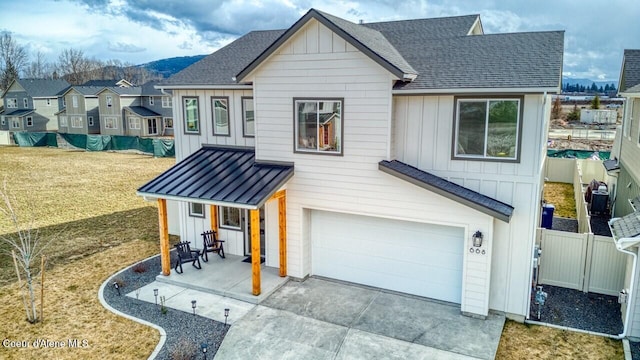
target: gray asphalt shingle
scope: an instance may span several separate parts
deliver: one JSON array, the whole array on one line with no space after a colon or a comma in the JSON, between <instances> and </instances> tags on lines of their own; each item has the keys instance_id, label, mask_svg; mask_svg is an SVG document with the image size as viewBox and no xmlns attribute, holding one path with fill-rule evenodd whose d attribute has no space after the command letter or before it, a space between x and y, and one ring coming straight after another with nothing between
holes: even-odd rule
<instances>
[{"instance_id":1,"label":"gray asphalt shingle","mask_svg":"<svg viewBox=\"0 0 640 360\"><path fill-rule=\"evenodd\" d=\"M619 87L619 92L640 92L640 69L640 49L624 49L624 60L622 69L621 80Z\"/></svg>"},{"instance_id":2,"label":"gray asphalt shingle","mask_svg":"<svg viewBox=\"0 0 640 360\"><path fill-rule=\"evenodd\" d=\"M31 97L56 97L62 92L69 88L70 84L66 81L62 79L20 79L16 82L22 86Z\"/></svg>"},{"instance_id":3,"label":"gray asphalt shingle","mask_svg":"<svg viewBox=\"0 0 640 360\"><path fill-rule=\"evenodd\" d=\"M141 106L127 106L129 107L124 107L124 109L129 111L142 117L154 117L161 116L161 115L154 111L145 107Z\"/></svg>"},{"instance_id":4,"label":"gray asphalt shingle","mask_svg":"<svg viewBox=\"0 0 640 360\"><path fill-rule=\"evenodd\" d=\"M508 223L513 212L514 208L507 204L437 176L396 160L390 161L384 161L379 162L379 169L389 174L438 194L506 222Z\"/></svg>"}]
</instances>

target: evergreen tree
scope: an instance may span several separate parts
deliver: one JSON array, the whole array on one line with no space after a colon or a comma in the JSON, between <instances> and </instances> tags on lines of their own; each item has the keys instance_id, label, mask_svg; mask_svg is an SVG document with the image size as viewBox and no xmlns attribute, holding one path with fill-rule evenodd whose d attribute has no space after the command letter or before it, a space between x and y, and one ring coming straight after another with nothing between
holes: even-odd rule
<instances>
[{"instance_id":1,"label":"evergreen tree","mask_svg":"<svg viewBox=\"0 0 640 360\"><path fill-rule=\"evenodd\" d=\"M598 95L596 93L596 95L593 99L591 103L591 109L596 109L596 110L600 108L600 99Z\"/></svg>"},{"instance_id":2,"label":"evergreen tree","mask_svg":"<svg viewBox=\"0 0 640 360\"><path fill-rule=\"evenodd\" d=\"M552 112L552 116L554 119L558 119L561 117L562 111L561 101L559 96L557 96L554 101L553 103Z\"/></svg>"}]
</instances>

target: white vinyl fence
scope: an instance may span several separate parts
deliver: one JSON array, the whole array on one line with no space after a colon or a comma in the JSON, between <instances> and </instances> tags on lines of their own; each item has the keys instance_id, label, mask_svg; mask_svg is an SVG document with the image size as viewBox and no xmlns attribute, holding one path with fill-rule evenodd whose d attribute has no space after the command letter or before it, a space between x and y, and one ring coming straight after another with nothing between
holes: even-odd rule
<instances>
[{"instance_id":1,"label":"white vinyl fence","mask_svg":"<svg viewBox=\"0 0 640 360\"><path fill-rule=\"evenodd\" d=\"M588 233L581 234L543 229L539 229L540 243L542 250L542 254L539 261L540 270L538 283L574 289L586 292L591 292L609 295L616 295L624 286L626 255L616 250L614 243L612 238Z\"/></svg>"}]
</instances>

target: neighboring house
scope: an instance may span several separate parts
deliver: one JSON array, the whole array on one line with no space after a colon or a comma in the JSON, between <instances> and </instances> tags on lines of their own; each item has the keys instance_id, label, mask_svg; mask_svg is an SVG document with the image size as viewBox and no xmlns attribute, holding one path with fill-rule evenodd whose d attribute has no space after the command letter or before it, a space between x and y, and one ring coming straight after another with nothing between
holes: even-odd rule
<instances>
[{"instance_id":1,"label":"neighboring house","mask_svg":"<svg viewBox=\"0 0 640 360\"><path fill-rule=\"evenodd\" d=\"M94 86L73 86L62 94L61 98L63 109L57 113L58 119L58 132L62 133L77 134L100 134L100 116L98 106L98 100L97 93L103 88Z\"/></svg>"},{"instance_id":2,"label":"neighboring house","mask_svg":"<svg viewBox=\"0 0 640 360\"><path fill-rule=\"evenodd\" d=\"M120 79L122 80L90 80L82 84L81 86L105 87L133 87L134 85L125 79Z\"/></svg>"},{"instance_id":3,"label":"neighboring house","mask_svg":"<svg viewBox=\"0 0 640 360\"><path fill-rule=\"evenodd\" d=\"M6 91L2 93L3 104L5 111L0 117L0 130L40 132L49 131L55 131L59 128L56 113L61 109L61 105L59 101L59 95L71 86L65 80L59 79L16 79L9 86Z\"/></svg>"},{"instance_id":4,"label":"neighboring house","mask_svg":"<svg viewBox=\"0 0 640 360\"><path fill-rule=\"evenodd\" d=\"M628 336L636 339L640 338L640 294L640 269L637 258L640 253L640 108L640 50L626 49L624 54L619 84L619 92L621 96L625 97L622 127L618 132L612 155L615 159L603 162L605 166L614 181L609 184L612 201L612 211L614 218L610 222L614 239L619 250L630 255L628 259L624 291L628 296L628 300L623 306L623 313L627 314L625 320L625 328Z\"/></svg>"},{"instance_id":5,"label":"neighboring house","mask_svg":"<svg viewBox=\"0 0 640 360\"><path fill-rule=\"evenodd\" d=\"M614 207L615 216L624 216L634 211L629 200L640 196L640 49L632 50L626 49L624 55L619 84L619 94L626 98L622 123L622 132L619 143L619 154L614 154L618 159L619 173L617 177L617 182Z\"/></svg>"},{"instance_id":6,"label":"neighboring house","mask_svg":"<svg viewBox=\"0 0 640 360\"><path fill-rule=\"evenodd\" d=\"M215 228L230 254L252 254L253 294L260 294L259 252L268 267L280 267L280 274L298 278L316 275L457 303L464 314L483 317L492 309L504 312L511 318L523 319L529 316L535 231L540 219L544 161L552 93L560 92L564 35L562 31L484 35L479 15L358 24L312 9L287 30L253 31L156 86L173 94L176 155L178 164L137 190L139 195L158 200L161 223L161 244L164 275L169 274L166 203L178 204L179 237L201 247L200 233Z\"/></svg>"},{"instance_id":7,"label":"neighboring house","mask_svg":"<svg viewBox=\"0 0 640 360\"><path fill-rule=\"evenodd\" d=\"M148 130L146 135L174 136L173 125L173 98L171 93L163 93L154 86L158 84L158 81L151 81L142 85L141 98L140 102L143 108L137 113L141 116L145 116L143 121L146 130ZM150 129L156 129L155 135Z\"/></svg>"}]
</instances>

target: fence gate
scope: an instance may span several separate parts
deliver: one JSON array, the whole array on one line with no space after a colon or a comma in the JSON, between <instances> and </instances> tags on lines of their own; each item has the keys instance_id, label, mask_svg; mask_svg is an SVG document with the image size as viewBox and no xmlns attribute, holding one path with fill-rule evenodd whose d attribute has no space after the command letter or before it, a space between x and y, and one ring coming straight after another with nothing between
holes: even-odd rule
<instances>
[{"instance_id":1,"label":"fence gate","mask_svg":"<svg viewBox=\"0 0 640 360\"><path fill-rule=\"evenodd\" d=\"M586 292L592 292L615 296L624 286L624 281L627 256L616 249L612 238L585 233L583 234L541 229L541 242L542 254L540 260L540 266L539 283L578 290Z\"/></svg>"}]
</instances>

